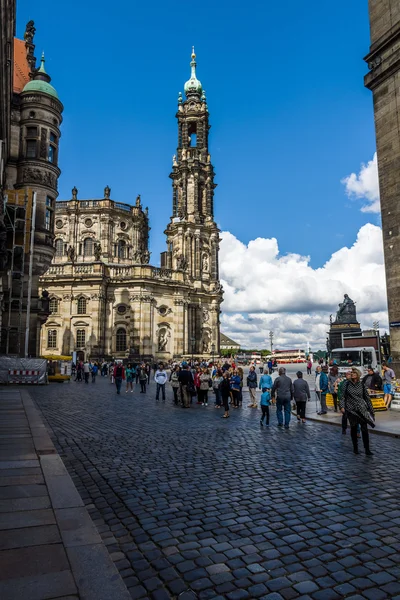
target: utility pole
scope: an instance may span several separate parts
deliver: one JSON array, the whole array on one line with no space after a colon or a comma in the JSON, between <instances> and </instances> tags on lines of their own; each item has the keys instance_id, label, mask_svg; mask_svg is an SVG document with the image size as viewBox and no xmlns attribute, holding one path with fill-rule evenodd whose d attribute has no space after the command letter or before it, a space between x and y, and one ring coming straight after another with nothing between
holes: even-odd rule
<instances>
[{"instance_id":1,"label":"utility pole","mask_svg":"<svg viewBox=\"0 0 400 600\"><path fill-rule=\"evenodd\" d=\"M269 333L270 342L270 346L271 354L273 353L273 344L274 332L271 330Z\"/></svg>"},{"instance_id":2,"label":"utility pole","mask_svg":"<svg viewBox=\"0 0 400 600\"><path fill-rule=\"evenodd\" d=\"M36 192L33 192L32 213L31 229L30 248L29 264L28 285L27 307L26 316L25 346L24 353L25 358L28 358L29 352L29 344L30 322L31 299L32 291L33 260L34 246L35 223L36 217Z\"/></svg>"}]
</instances>

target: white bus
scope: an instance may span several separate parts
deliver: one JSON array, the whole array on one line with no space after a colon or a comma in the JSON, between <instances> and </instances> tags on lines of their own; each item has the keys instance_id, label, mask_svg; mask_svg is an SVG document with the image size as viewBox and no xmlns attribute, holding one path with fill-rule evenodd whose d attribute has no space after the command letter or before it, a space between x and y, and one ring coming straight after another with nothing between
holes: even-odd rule
<instances>
[{"instance_id":1,"label":"white bus","mask_svg":"<svg viewBox=\"0 0 400 600\"><path fill-rule=\"evenodd\" d=\"M343 374L355 367L361 370L364 376L367 372L368 366L370 366L376 371L381 369L381 365L379 364L376 349L372 347L351 347L347 348L337 348L332 351L331 357L334 363L338 366L340 374Z\"/></svg>"}]
</instances>

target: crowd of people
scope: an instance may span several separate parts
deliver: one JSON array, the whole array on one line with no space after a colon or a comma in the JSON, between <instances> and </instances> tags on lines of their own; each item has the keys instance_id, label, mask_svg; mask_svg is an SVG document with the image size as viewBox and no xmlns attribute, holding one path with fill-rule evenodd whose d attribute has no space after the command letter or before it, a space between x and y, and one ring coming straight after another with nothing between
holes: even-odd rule
<instances>
[{"instance_id":1,"label":"crowd of people","mask_svg":"<svg viewBox=\"0 0 400 600\"><path fill-rule=\"evenodd\" d=\"M289 428L293 408L298 422L305 423L307 402L311 399L310 388L301 371L297 372L294 382L287 376L285 368L281 366L274 381L271 376L276 366L271 360L261 367L259 380L255 364L251 365L246 378L242 367L236 365L233 359L215 363L186 361L169 364L129 363L125 366L121 360L108 362L79 361L73 370L76 382L95 383L97 375L109 378L119 395L125 382L125 393L134 393L134 383L140 384L140 393L146 393L147 386L154 380L156 401L166 402L166 385L169 380L173 394L173 403L186 409L195 404L206 407L212 402L215 409L223 409L222 419L230 418L230 410L240 409L243 404L243 386L247 385L249 396L248 408L258 408L257 389L261 390L260 401L260 427L270 427L270 405L276 404L277 427ZM325 415L328 411L326 397L329 392L333 400L334 411L342 413L342 433L346 434L349 425L354 452L358 455L358 439L362 437L366 455L372 455L369 445L368 425L374 427L374 411L370 395L382 390L386 407L390 407L393 391L394 371L387 365L383 365L382 376L371 367L363 378L358 368L353 368L344 375L340 374L337 365L319 364L315 370L315 393L319 406L318 415ZM306 365L308 376L312 373L312 364L310 360Z\"/></svg>"}]
</instances>

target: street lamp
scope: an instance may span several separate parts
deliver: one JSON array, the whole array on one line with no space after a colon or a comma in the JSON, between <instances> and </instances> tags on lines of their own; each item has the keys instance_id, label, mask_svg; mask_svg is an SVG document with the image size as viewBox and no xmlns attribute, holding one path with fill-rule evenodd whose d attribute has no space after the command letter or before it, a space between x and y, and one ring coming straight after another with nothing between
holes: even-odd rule
<instances>
[{"instance_id":1,"label":"street lamp","mask_svg":"<svg viewBox=\"0 0 400 600\"><path fill-rule=\"evenodd\" d=\"M194 337L192 337L190 338L191 342L192 358L192 365L193 367L194 351L195 345L195 341L196 341Z\"/></svg>"},{"instance_id":2,"label":"street lamp","mask_svg":"<svg viewBox=\"0 0 400 600\"><path fill-rule=\"evenodd\" d=\"M215 347L215 346L214 342L211 347L212 357L212 363L214 364Z\"/></svg>"},{"instance_id":3,"label":"street lamp","mask_svg":"<svg viewBox=\"0 0 400 600\"><path fill-rule=\"evenodd\" d=\"M271 330L269 333L270 342L270 346L271 354L273 353L273 344L274 332Z\"/></svg>"}]
</instances>

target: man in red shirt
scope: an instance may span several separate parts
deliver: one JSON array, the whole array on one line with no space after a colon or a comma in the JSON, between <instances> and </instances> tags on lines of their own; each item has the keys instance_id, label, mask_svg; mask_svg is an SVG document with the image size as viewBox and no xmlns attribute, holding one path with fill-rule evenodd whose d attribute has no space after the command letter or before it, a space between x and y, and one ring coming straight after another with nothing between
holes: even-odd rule
<instances>
[{"instance_id":1,"label":"man in red shirt","mask_svg":"<svg viewBox=\"0 0 400 600\"><path fill-rule=\"evenodd\" d=\"M124 381L125 379L125 370L121 361L120 361L115 364L114 369L114 379L117 391L117 394L120 394L121 387L123 379Z\"/></svg>"}]
</instances>

